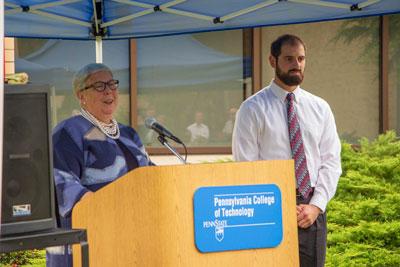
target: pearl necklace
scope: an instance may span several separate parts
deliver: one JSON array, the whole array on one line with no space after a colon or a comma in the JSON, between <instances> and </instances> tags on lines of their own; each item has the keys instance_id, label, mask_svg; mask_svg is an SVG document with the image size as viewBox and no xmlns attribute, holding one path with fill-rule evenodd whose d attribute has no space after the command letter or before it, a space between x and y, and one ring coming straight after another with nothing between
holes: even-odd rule
<instances>
[{"instance_id":1,"label":"pearl necklace","mask_svg":"<svg viewBox=\"0 0 400 267\"><path fill-rule=\"evenodd\" d=\"M113 118L111 123L107 124L100 121L96 118L93 115L83 108L81 108L81 115L95 126L99 128L104 134L110 138L114 139L118 139L120 136L120 132L119 127L117 121Z\"/></svg>"}]
</instances>

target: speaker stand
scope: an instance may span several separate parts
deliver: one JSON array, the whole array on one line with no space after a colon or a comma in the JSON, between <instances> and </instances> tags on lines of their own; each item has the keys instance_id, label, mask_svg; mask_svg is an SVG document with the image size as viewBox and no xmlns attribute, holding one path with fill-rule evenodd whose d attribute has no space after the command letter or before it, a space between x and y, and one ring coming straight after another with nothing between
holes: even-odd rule
<instances>
[{"instance_id":1,"label":"speaker stand","mask_svg":"<svg viewBox=\"0 0 400 267\"><path fill-rule=\"evenodd\" d=\"M75 229L69 230L56 228L51 230L29 233L18 234L0 237L0 253L6 253L16 251L36 249L43 249L47 247L65 245L75 244L79 243L81 247L81 261L82 267L89 267L89 251L87 239L87 234L85 229Z\"/></svg>"}]
</instances>

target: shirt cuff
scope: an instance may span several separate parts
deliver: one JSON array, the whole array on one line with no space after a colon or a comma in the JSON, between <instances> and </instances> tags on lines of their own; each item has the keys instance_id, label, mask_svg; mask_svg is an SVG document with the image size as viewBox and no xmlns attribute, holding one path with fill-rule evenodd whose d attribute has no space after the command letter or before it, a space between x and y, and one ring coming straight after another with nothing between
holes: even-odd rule
<instances>
[{"instance_id":1,"label":"shirt cuff","mask_svg":"<svg viewBox=\"0 0 400 267\"><path fill-rule=\"evenodd\" d=\"M311 205L317 206L320 210L321 208L322 213L325 212L326 207L328 202L324 196L320 193L314 191L313 197L311 199L309 203Z\"/></svg>"}]
</instances>

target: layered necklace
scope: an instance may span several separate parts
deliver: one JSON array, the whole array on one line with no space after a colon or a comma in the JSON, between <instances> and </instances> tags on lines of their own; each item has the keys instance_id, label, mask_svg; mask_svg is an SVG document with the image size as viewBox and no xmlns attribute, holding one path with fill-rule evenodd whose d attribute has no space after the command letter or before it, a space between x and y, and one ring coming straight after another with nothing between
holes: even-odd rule
<instances>
[{"instance_id":1,"label":"layered necklace","mask_svg":"<svg viewBox=\"0 0 400 267\"><path fill-rule=\"evenodd\" d=\"M89 121L95 126L99 128L105 135L113 139L118 139L120 136L120 132L119 127L117 121L113 118L111 122L112 123L107 124L100 121L96 118L93 115L83 108L81 108L81 115Z\"/></svg>"}]
</instances>

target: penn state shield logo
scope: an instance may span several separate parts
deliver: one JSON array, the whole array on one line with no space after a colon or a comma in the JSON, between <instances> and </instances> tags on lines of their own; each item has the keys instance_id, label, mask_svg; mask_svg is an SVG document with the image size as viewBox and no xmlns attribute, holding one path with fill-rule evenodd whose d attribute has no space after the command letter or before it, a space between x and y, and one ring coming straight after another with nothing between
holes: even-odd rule
<instances>
[{"instance_id":1,"label":"penn state shield logo","mask_svg":"<svg viewBox=\"0 0 400 267\"><path fill-rule=\"evenodd\" d=\"M224 236L224 226L222 225L218 226L215 226L215 237L217 241L221 242L223 240Z\"/></svg>"}]
</instances>

